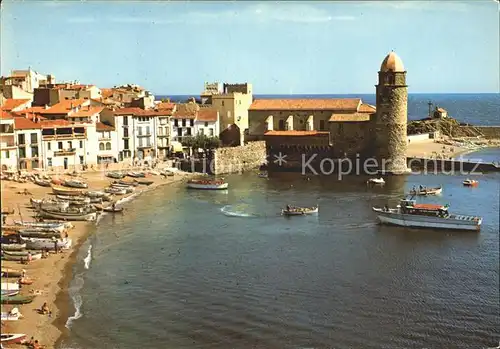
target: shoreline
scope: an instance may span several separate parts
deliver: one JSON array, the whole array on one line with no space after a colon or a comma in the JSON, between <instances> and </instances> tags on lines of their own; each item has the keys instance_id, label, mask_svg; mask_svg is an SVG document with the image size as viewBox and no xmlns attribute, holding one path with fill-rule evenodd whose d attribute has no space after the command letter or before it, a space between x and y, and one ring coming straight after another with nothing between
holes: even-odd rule
<instances>
[{"instance_id":1,"label":"shoreline","mask_svg":"<svg viewBox=\"0 0 500 349\"><path fill-rule=\"evenodd\" d=\"M94 222L71 222L75 227L68 232L73 241L73 245L69 250L57 255L51 253L48 258L33 262L28 265L20 266L19 262L2 261L2 267L25 269L28 275L34 282L30 285L24 285L21 289L41 290L41 294L36 296L33 302L29 304L18 306L24 317L17 321L2 322L2 333L25 333L27 339L34 337L45 348L57 348L70 335L69 330L66 326L67 321L74 311L72 301L68 289L73 278L73 270L82 246L96 230L99 221ZM29 208L29 199L43 197L52 192L51 187L40 187L32 182L22 183L7 181L2 181L2 208L16 208L16 215L8 217L7 223L20 219L31 220L32 212ZM165 177L154 175L147 177L155 183L148 186L138 187L137 191L118 198L122 199L134 196L122 206L132 202L138 197L164 185L179 184L189 178L201 174L178 171L173 177ZM105 171L90 171L78 174L89 184L89 190L102 190L115 180L104 176ZM41 315L34 310L39 309L43 302L47 302L52 313L52 318L47 315ZM33 195L22 195L18 193L25 188ZM23 346L9 346L14 348Z\"/></svg>"}]
</instances>

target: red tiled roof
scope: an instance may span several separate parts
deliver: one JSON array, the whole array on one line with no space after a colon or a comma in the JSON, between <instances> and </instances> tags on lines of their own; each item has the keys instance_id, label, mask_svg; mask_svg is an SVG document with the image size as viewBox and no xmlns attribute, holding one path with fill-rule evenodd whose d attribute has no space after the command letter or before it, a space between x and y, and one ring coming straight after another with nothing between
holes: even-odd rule
<instances>
[{"instance_id":1,"label":"red tiled roof","mask_svg":"<svg viewBox=\"0 0 500 349\"><path fill-rule=\"evenodd\" d=\"M179 103L175 105L175 112L171 115L175 119L195 119L198 111L199 110L199 106L197 104L193 103Z\"/></svg>"},{"instance_id":2,"label":"red tiled roof","mask_svg":"<svg viewBox=\"0 0 500 349\"><path fill-rule=\"evenodd\" d=\"M117 109L114 111L114 115L135 115L141 113L142 109L135 107L126 107L128 108L123 108Z\"/></svg>"},{"instance_id":3,"label":"red tiled roof","mask_svg":"<svg viewBox=\"0 0 500 349\"><path fill-rule=\"evenodd\" d=\"M197 121L206 122L216 122L218 119L218 111L213 109L203 108L201 108L198 112L196 118Z\"/></svg>"},{"instance_id":4,"label":"red tiled roof","mask_svg":"<svg viewBox=\"0 0 500 349\"><path fill-rule=\"evenodd\" d=\"M82 107L79 111L71 113L68 117L90 117L96 114L101 112L104 108L105 107L97 107L99 106L90 107L84 106L86 107Z\"/></svg>"},{"instance_id":5,"label":"red tiled roof","mask_svg":"<svg viewBox=\"0 0 500 349\"><path fill-rule=\"evenodd\" d=\"M375 113L376 111L376 107L372 105L368 104L361 104L358 111L362 113Z\"/></svg>"},{"instance_id":6,"label":"red tiled roof","mask_svg":"<svg viewBox=\"0 0 500 349\"><path fill-rule=\"evenodd\" d=\"M368 113L346 113L344 114L332 114L329 120L329 122L360 122L369 121L370 119L370 114Z\"/></svg>"},{"instance_id":7,"label":"red tiled roof","mask_svg":"<svg viewBox=\"0 0 500 349\"><path fill-rule=\"evenodd\" d=\"M156 105L156 109L161 110L165 109L170 110L174 109L175 105L174 103L166 102L161 102Z\"/></svg>"},{"instance_id":8,"label":"red tiled roof","mask_svg":"<svg viewBox=\"0 0 500 349\"><path fill-rule=\"evenodd\" d=\"M258 99L253 102L249 109L250 110L350 110L357 111L361 102L361 98L339 98L337 99Z\"/></svg>"},{"instance_id":9,"label":"red tiled roof","mask_svg":"<svg viewBox=\"0 0 500 349\"><path fill-rule=\"evenodd\" d=\"M107 88L102 88L101 90L101 94L102 98L108 98L112 96L113 94L113 89Z\"/></svg>"},{"instance_id":10,"label":"red tiled roof","mask_svg":"<svg viewBox=\"0 0 500 349\"><path fill-rule=\"evenodd\" d=\"M40 113L45 114L66 114L72 109L70 108L75 108L80 106L86 102L90 103L89 102L89 101L85 99L75 99L71 100L65 100L58 103L54 105L48 109L40 112Z\"/></svg>"},{"instance_id":11,"label":"red tiled roof","mask_svg":"<svg viewBox=\"0 0 500 349\"><path fill-rule=\"evenodd\" d=\"M273 131L268 131L263 135L268 136L325 136L329 136L329 132L315 131L305 131L291 130L285 131L271 130Z\"/></svg>"},{"instance_id":12,"label":"red tiled roof","mask_svg":"<svg viewBox=\"0 0 500 349\"><path fill-rule=\"evenodd\" d=\"M107 125L101 122L97 122L99 123L96 123L96 130L99 131L113 131L116 129L113 126Z\"/></svg>"},{"instance_id":13,"label":"red tiled roof","mask_svg":"<svg viewBox=\"0 0 500 349\"><path fill-rule=\"evenodd\" d=\"M18 114L26 114L35 113L39 113L46 110L45 107L39 106L35 106L33 107L32 107L18 111L15 112Z\"/></svg>"},{"instance_id":14,"label":"red tiled roof","mask_svg":"<svg viewBox=\"0 0 500 349\"><path fill-rule=\"evenodd\" d=\"M54 120L47 120L41 121L40 125L41 123L42 128L51 128L66 127L74 125L70 122L64 119L56 119Z\"/></svg>"},{"instance_id":15,"label":"red tiled roof","mask_svg":"<svg viewBox=\"0 0 500 349\"><path fill-rule=\"evenodd\" d=\"M10 111L20 106L29 102L31 100L29 99L5 99L3 106L2 104L2 109L6 111Z\"/></svg>"},{"instance_id":16,"label":"red tiled roof","mask_svg":"<svg viewBox=\"0 0 500 349\"><path fill-rule=\"evenodd\" d=\"M14 116L13 115L11 112L5 111L2 109L0 109L0 119L5 120L13 119Z\"/></svg>"},{"instance_id":17,"label":"red tiled roof","mask_svg":"<svg viewBox=\"0 0 500 349\"><path fill-rule=\"evenodd\" d=\"M28 129L40 129L41 127L41 123L37 123L27 118L23 117L14 117L14 125L15 129L19 130Z\"/></svg>"}]
</instances>

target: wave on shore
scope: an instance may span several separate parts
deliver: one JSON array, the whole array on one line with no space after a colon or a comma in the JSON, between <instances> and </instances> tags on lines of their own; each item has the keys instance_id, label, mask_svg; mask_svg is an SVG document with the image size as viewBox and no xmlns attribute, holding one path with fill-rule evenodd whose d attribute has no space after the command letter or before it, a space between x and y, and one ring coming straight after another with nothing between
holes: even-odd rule
<instances>
[{"instance_id":1,"label":"wave on shore","mask_svg":"<svg viewBox=\"0 0 500 349\"><path fill-rule=\"evenodd\" d=\"M66 328L70 329L73 322L78 319L83 315L81 311L81 307L83 302L83 300L80 294L80 290L83 288L84 282L83 276L85 272L82 272L75 275L75 282L74 286L69 289L69 294L72 300L75 309L75 313L67 319L65 326ZM91 255L92 245L89 245L86 256L83 261L84 263L84 269L89 270L92 254Z\"/></svg>"}]
</instances>

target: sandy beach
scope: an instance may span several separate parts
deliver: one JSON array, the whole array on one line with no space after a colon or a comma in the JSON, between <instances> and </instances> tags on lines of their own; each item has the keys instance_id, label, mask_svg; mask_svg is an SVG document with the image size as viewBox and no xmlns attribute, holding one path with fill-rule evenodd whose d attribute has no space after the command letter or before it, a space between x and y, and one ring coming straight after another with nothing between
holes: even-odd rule
<instances>
[{"instance_id":1,"label":"sandy beach","mask_svg":"<svg viewBox=\"0 0 500 349\"><path fill-rule=\"evenodd\" d=\"M47 258L33 261L28 265L23 265L16 261L2 261L2 268L24 269L28 277L34 281L31 285L22 285L20 295L36 294L34 301L29 304L17 306L23 316L20 320L2 322L1 333L26 333L28 341L33 336L44 348L54 348L66 330L65 325L68 317L73 315L74 310L70 304L67 289L72 278L72 270L79 248L89 235L95 231L97 225L93 222L71 222L75 226L68 233L74 244L70 249L58 254L53 253ZM30 207L30 198L40 199L52 192L51 187L41 187L31 182L21 183L10 181L1 181L2 197L2 209L15 209L15 214L7 217L6 225L14 224L14 220L21 220L32 221L34 212ZM159 186L176 183L194 175L189 173L177 172L175 176L167 177L151 175L147 178L155 182L151 186L138 186L142 194ZM104 171L88 171L79 175L89 184L89 190L101 190L108 186L113 180L104 176ZM42 315L37 312L46 301L52 314L48 315ZM15 305L2 305L2 312L12 309ZM6 279L1 282L15 282L13 278ZM24 189L28 191L31 195L20 194ZM8 345L7 348L16 348L16 345Z\"/></svg>"},{"instance_id":2,"label":"sandy beach","mask_svg":"<svg viewBox=\"0 0 500 349\"><path fill-rule=\"evenodd\" d=\"M437 142L432 140L410 143L407 150L407 156L412 157L440 159L447 159L454 158L489 147L500 147L500 140L471 139L463 138L461 139L444 139Z\"/></svg>"}]
</instances>

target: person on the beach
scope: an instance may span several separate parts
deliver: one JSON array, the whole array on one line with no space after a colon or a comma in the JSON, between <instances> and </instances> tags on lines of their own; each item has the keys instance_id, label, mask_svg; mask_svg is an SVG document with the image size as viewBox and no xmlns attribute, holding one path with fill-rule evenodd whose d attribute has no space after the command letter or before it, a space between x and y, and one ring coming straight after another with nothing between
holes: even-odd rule
<instances>
[{"instance_id":1,"label":"person on the beach","mask_svg":"<svg viewBox=\"0 0 500 349\"><path fill-rule=\"evenodd\" d=\"M44 314L44 315L49 313L50 311L46 302L42 305L42 306L40 310L41 313Z\"/></svg>"},{"instance_id":2,"label":"person on the beach","mask_svg":"<svg viewBox=\"0 0 500 349\"><path fill-rule=\"evenodd\" d=\"M32 257L31 252L28 252L28 259L27 260L28 264L32 261Z\"/></svg>"}]
</instances>

